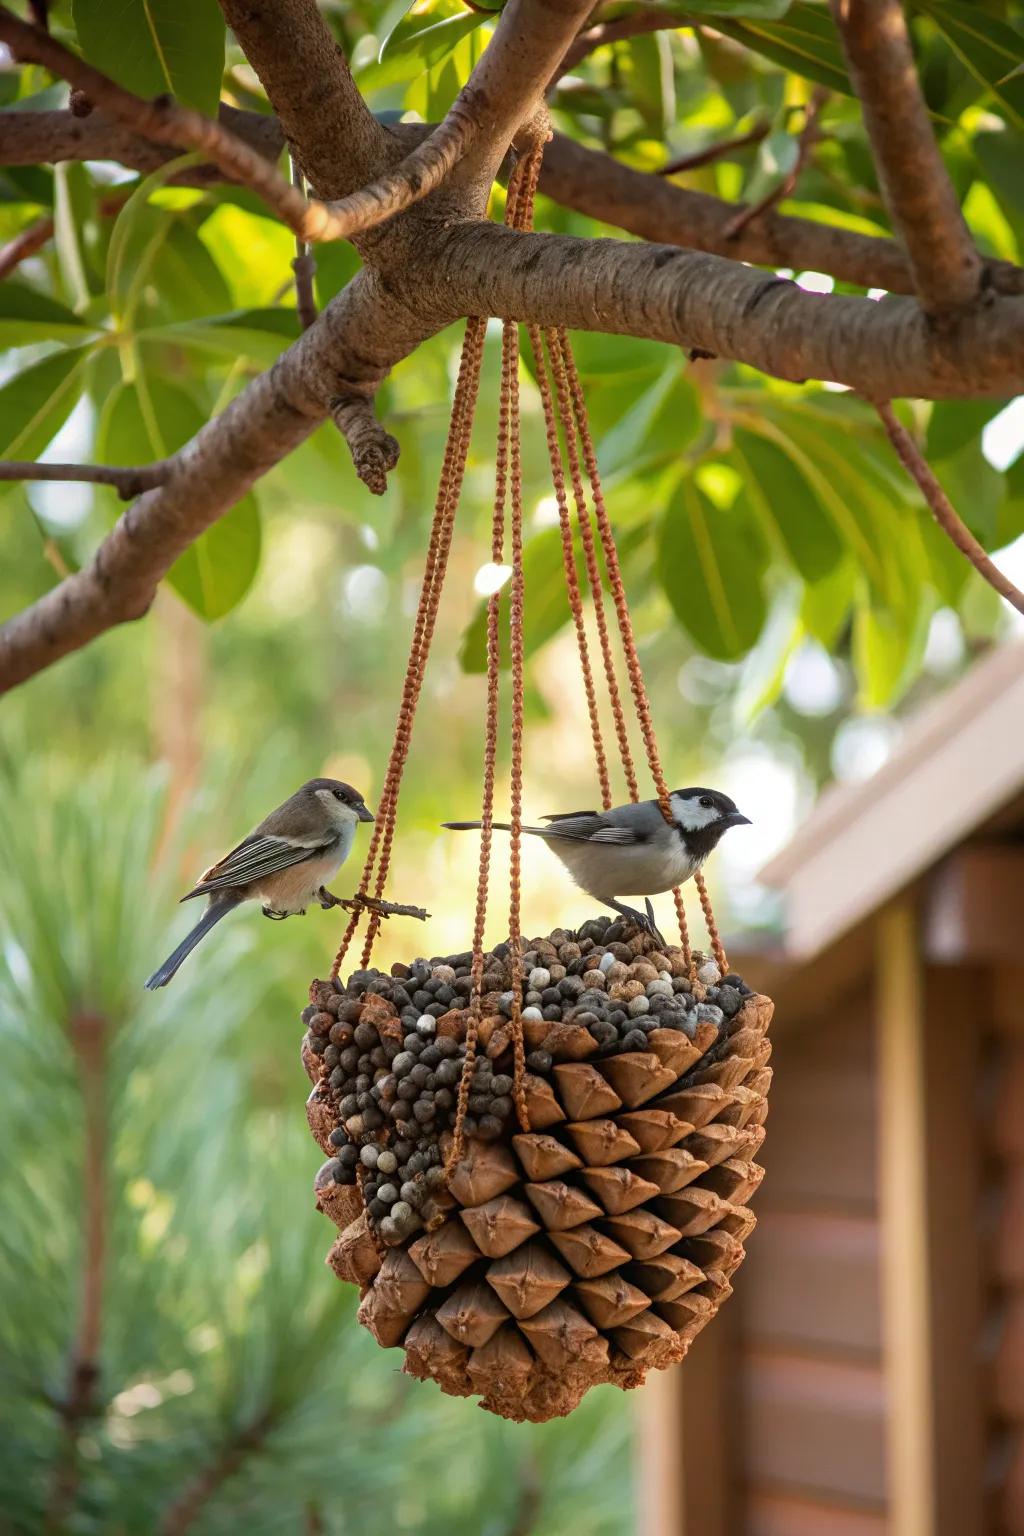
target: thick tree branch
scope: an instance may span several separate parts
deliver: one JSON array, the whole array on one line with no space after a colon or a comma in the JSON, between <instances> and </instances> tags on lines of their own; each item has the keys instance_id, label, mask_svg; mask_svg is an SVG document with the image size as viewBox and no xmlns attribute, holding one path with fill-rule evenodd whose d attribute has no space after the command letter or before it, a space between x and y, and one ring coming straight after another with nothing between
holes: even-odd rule
<instances>
[{"instance_id":1,"label":"thick tree branch","mask_svg":"<svg viewBox=\"0 0 1024 1536\"><path fill-rule=\"evenodd\" d=\"M67 110L28 112L12 110L0 113L0 165L31 165L72 160L110 160L147 174L174 157L173 151L140 135L109 113L97 108L84 119ZM235 109L223 103L219 109L219 123L264 159L276 161L284 145L284 136L276 117ZM207 164L186 172L174 180L204 183L234 180L215 166Z\"/></svg>"},{"instance_id":2,"label":"thick tree branch","mask_svg":"<svg viewBox=\"0 0 1024 1536\"><path fill-rule=\"evenodd\" d=\"M888 402L876 403L876 409L899 459L918 486L938 525L956 547L971 563L987 583L1024 616L1024 594L997 568L960 518L911 435L899 421Z\"/></svg>"},{"instance_id":3,"label":"thick tree branch","mask_svg":"<svg viewBox=\"0 0 1024 1536\"><path fill-rule=\"evenodd\" d=\"M108 485L116 489L122 500L129 500L165 482L173 470L173 460L160 460L148 465L119 467L103 465L0 460L0 482L34 481L39 482L75 482Z\"/></svg>"},{"instance_id":4,"label":"thick tree branch","mask_svg":"<svg viewBox=\"0 0 1024 1536\"><path fill-rule=\"evenodd\" d=\"M711 255L660 246L520 232L480 221L454 227L438 236L419 296L423 313L451 320L453 304L466 312L656 339L742 361L777 377L797 381L820 379L844 383L876 400L904 395L935 399L1011 395L1024 390L1024 299L1002 297L939 333L914 300L891 298L878 303L865 298L806 293L793 283Z\"/></svg>"},{"instance_id":5,"label":"thick tree branch","mask_svg":"<svg viewBox=\"0 0 1024 1536\"><path fill-rule=\"evenodd\" d=\"M559 204L648 240L701 250L762 265L821 271L845 281L902 293L912 292L912 280L907 257L896 241L840 230L828 225L769 211L731 241L727 232L738 206L711 195L677 186L657 176L631 168L557 133L545 154L539 190Z\"/></svg>"},{"instance_id":6,"label":"thick tree branch","mask_svg":"<svg viewBox=\"0 0 1024 1536\"><path fill-rule=\"evenodd\" d=\"M908 252L916 291L925 309L936 318L957 312L975 303L981 293L982 261L969 232L938 147L920 87L905 18L899 0L830 0L853 82L862 105L866 127L889 212Z\"/></svg>"}]
</instances>

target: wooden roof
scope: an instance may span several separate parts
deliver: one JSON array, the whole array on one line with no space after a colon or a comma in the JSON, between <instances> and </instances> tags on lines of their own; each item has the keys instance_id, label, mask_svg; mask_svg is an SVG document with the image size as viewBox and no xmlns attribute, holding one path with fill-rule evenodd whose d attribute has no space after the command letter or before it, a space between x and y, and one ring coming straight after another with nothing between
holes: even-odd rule
<instances>
[{"instance_id":1,"label":"wooden roof","mask_svg":"<svg viewBox=\"0 0 1024 1536\"><path fill-rule=\"evenodd\" d=\"M811 816L782 852L770 861L758 878L785 894L788 955L809 960L912 882L987 821L1024 788L1024 641L996 648L944 694L914 717L896 754L864 784L826 790Z\"/></svg>"}]
</instances>

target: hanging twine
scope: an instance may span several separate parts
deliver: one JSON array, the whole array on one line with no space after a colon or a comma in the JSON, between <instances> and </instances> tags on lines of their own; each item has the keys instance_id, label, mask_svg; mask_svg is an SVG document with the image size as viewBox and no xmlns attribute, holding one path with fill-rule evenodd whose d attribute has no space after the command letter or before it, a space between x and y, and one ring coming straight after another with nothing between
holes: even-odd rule
<instances>
[{"instance_id":1,"label":"hanging twine","mask_svg":"<svg viewBox=\"0 0 1024 1536\"><path fill-rule=\"evenodd\" d=\"M486 321L475 316L467 321L451 418L430 535L424 573L392 748L378 807L378 812L356 899L367 897L380 852L375 894L381 896L387 879L396 820L398 797L431 642L450 548L455 512L464 475L472 418L478 391ZM365 909L358 904L348 923L332 967L332 977L337 977ZM379 913L371 913L362 960L363 967L368 964L381 919Z\"/></svg>"}]
</instances>

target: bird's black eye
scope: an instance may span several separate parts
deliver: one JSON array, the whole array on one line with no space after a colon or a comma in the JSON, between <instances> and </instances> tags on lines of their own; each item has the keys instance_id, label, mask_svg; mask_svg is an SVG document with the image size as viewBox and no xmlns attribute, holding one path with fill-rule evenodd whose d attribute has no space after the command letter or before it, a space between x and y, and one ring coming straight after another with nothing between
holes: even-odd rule
<instances>
[{"instance_id":1,"label":"bird's black eye","mask_svg":"<svg viewBox=\"0 0 1024 1536\"><path fill-rule=\"evenodd\" d=\"M714 804L712 797L706 795L700 797L699 804L705 808L712 808Z\"/></svg>"},{"instance_id":2,"label":"bird's black eye","mask_svg":"<svg viewBox=\"0 0 1024 1536\"><path fill-rule=\"evenodd\" d=\"M340 801L344 801L345 797L344 792L339 789L335 789L334 792L335 797Z\"/></svg>"}]
</instances>

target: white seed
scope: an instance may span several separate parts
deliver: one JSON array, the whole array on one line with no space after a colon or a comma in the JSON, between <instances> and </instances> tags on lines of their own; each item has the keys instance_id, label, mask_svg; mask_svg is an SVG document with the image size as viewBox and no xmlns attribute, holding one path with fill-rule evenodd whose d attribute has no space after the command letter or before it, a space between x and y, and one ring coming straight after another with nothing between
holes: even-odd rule
<instances>
[{"instance_id":1,"label":"white seed","mask_svg":"<svg viewBox=\"0 0 1024 1536\"><path fill-rule=\"evenodd\" d=\"M521 1017L525 1020L543 1020L543 1013L541 1009L534 1006L530 1006L523 1009Z\"/></svg>"},{"instance_id":2,"label":"white seed","mask_svg":"<svg viewBox=\"0 0 1024 1536\"><path fill-rule=\"evenodd\" d=\"M436 1030L436 1019L432 1016L428 1014L424 1014L418 1019L415 1027L418 1035L425 1036L433 1036Z\"/></svg>"},{"instance_id":3,"label":"white seed","mask_svg":"<svg viewBox=\"0 0 1024 1536\"><path fill-rule=\"evenodd\" d=\"M636 1017L647 1013L650 1009L650 1004L648 998L643 995L634 997L630 1000L627 1006L627 1010L630 1016Z\"/></svg>"},{"instance_id":4,"label":"white seed","mask_svg":"<svg viewBox=\"0 0 1024 1536\"><path fill-rule=\"evenodd\" d=\"M607 973L611 966L615 964L616 957L608 950L601 958L598 964L598 969L605 973Z\"/></svg>"},{"instance_id":5,"label":"white seed","mask_svg":"<svg viewBox=\"0 0 1024 1536\"><path fill-rule=\"evenodd\" d=\"M393 1174L397 1169L398 1164L397 1158L392 1151L386 1149L379 1152L377 1160L377 1167L380 1172L386 1174Z\"/></svg>"},{"instance_id":6,"label":"white seed","mask_svg":"<svg viewBox=\"0 0 1024 1536\"><path fill-rule=\"evenodd\" d=\"M674 996L671 980L658 979L647 984L646 993L647 997L660 996Z\"/></svg>"},{"instance_id":7,"label":"white seed","mask_svg":"<svg viewBox=\"0 0 1024 1536\"><path fill-rule=\"evenodd\" d=\"M712 961L706 961L699 969L697 974L700 982L706 986L717 985L721 979L721 973L717 964Z\"/></svg>"},{"instance_id":8,"label":"white seed","mask_svg":"<svg viewBox=\"0 0 1024 1536\"><path fill-rule=\"evenodd\" d=\"M541 992L551 984L551 978L550 971L543 967L536 967L530 973L528 980L528 988L533 991Z\"/></svg>"}]
</instances>

